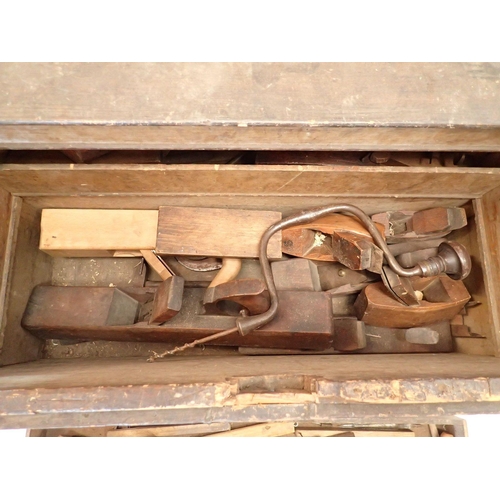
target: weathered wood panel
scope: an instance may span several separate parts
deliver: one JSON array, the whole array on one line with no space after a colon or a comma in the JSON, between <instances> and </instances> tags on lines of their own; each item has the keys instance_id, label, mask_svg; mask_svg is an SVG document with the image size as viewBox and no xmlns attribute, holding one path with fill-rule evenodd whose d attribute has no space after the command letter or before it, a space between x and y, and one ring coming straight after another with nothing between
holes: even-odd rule
<instances>
[{"instance_id":1,"label":"weathered wood panel","mask_svg":"<svg viewBox=\"0 0 500 500\"><path fill-rule=\"evenodd\" d=\"M490 356L471 356L453 353L446 354L422 354L411 356L399 354L350 355L337 357L318 355L296 357L288 356L244 357L232 356L212 358L203 356L170 358L147 364L146 359L87 359L43 360L0 368L0 390L25 390L46 389L67 390L71 388L119 387L126 386L212 384L240 378L240 385L248 385L262 378L272 380L280 378L280 390L293 382L295 388L297 377L316 377L332 381L421 379L424 383L439 379L455 378L464 380L477 378L490 379L500 378L500 360ZM500 382L496 382L491 393L500 393ZM121 394L119 400L124 400Z\"/></svg>"},{"instance_id":2,"label":"weathered wood panel","mask_svg":"<svg viewBox=\"0 0 500 500\"><path fill-rule=\"evenodd\" d=\"M448 418L459 413L487 413L500 411L500 360L490 357L454 354L424 355L412 357L397 355L349 356L331 362L331 358L318 356L298 360L287 357L259 358L218 358L216 363L211 359L179 359L149 364L142 360L119 360L39 361L0 369L0 427L45 427L104 425L143 425L205 423L220 421L245 422L306 420L310 421L361 422L421 422L433 417ZM238 404L240 396L266 396L260 391L266 386L279 388L266 403L256 405ZM280 402L280 389L286 395L294 394L308 396L296 402ZM298 376L303 380L304 390L294 390Z\"/></svg>"},{"instance_id":3,"label":"weathered wood panel","mask_svg":"<svg viewBox=\"0 0 500 500\"><path fill-rule=\"evenodd\" d=\"M0 74L0 112L3 123L23 122L27 123L144 124L219 123L324 123L330 125L397 125L482 126L500 124L500 114L496 96L500 86L500 65L496 63L204 63L41 63L29 64L3 63Z\"/></svg>"},{"instance_id":4,"label":"weathered wood panel","mask_svg":"<svg viewBox=\"0 0 500 500\"><path fill-rule=\"evenodd\" d=\"M24 196L47 195L89 195L93 194L130 195L174 194L178 195L199 194L217 196L232 194L239 195L272 195L371 196L476 198L500 184L500 169L445 167L436 168L420 167L378 167L301 165L117 165L104 167L100 165L5 165L0 167L0 186L14 194Z\"/></svg>"},{"instance_id":5,"label":"weathered wood panel","mask_svg":"<svg viewBox=\"0 0 500 500\"><path fill-rule=\"evenodd\" d=\"M15 228L15 246L11 247L13 253L9 279L9 290L6 305L6 318L3 348L0 354L0 365L18 363L35 360L40 356L42 342L38 339L24 330L21 326L21 319L33 286L40 283L50 283L52 271L51 257L38 250L39 233L39 214L23 201Z\"/></svg>"},{"instance_id":6,"label":"weathered wood panel","mask_svg":"<svg viewBox=\"0 0 500 500\"><path fill-rule=\"evenodd\" d=\"M3 63L0 72L0 146L11 148L90 148L113 149L128 147L168 149L182 148L331 149L388 149L436 150L499 150L500 116L497 100L500 83L500 65L496 63L118 63L43 63L29 64Z\"/></svg>"},{"instance_id":7,"label":"weathered wood panel","mask_svg":"<svg viewBox=\"0 0 500 500\"><path fill-rule=\"evenodd\" d=\"M19 198L12 196L7 192L0 188L0 352L3 344L4 332L6 321L6 304L8 300L10 272L15 248L15 242L17 235L17 225L20 212L21 202Z\"/></svg>"},{"instance_id":8,"label":"weathered wood panel","mask_svg":"<svg viewBox=\"0 0 500 500\"><path fill-rule=\"evenodd\" d=\"M156 209L160 206L168 205L175 206L192 206L217 208L229 206L234 208L243 209L279 210L285 215L290 215L298 210L338 203L356 204L370 215L380 210L381 204L379 198L340 196L310 196L306 195L296 196L278 196L274 195L264 196L246 195L200 196L195 194L191 195L124 195L102 196L96 195L50 196L27 197L23 198L27 203L39 209L51 207L55 208L144 209ZM416 210L432 207L445 206L461 206L468 202L467 198L437 198L392 198L383 205L393 210L401 210L405 209Z\"/></svg>"},{"instance_id":9,"label":"weathered wood panel","mask_svg":"<svg viewBox=\"0 0 500 500\"><path fill-rule=\"evenodd\" d=\"M491 341L496 356L500 356L500 293L499 289L500 277L500 188L495 188L481 198L475 201L474 205L476 216L479 239L480 258L484 266L484 272L483 277L485 284L488 303L490 323L490 333L488 337Z\"/></svg>"},{"instance_id":10,"label":"weathered wood panel","mask_svg":"<svg viewBox=\"0 0 500 500\"><path fill-rule=\"evenodd\" d=\"M259 258L259 245L263 234L272 225L281 220L281 213L276 211L225 209L216 209L189 207L161 206L159 210L157 223L158 229L156 241L156 253L163 255L196 255L222 257L251 258ZM271 237L267 250L268 258L281 258L281 232Z\"/></svg>"},{"instance_id":11,"label":"weathered wood panel","mask_svg":"<svg viewBox=\"0 0 500 500\"><path fill-rule=\"evenodd\" d=\"M81 149L95 149L118 150L136 148L159 150L194 149L284 150L365 151L463 151L492 152L500 150L500 131L498 127L474 128L463 127L449 128L438 128L430 126L426 128L404 127L321 126L304 125L300 126L200 126L196 125L148 126L133 125L129 126L77 125L0 125L0 147L12 149L64 149L70 144Z\"/></svg>"}]
</instances>

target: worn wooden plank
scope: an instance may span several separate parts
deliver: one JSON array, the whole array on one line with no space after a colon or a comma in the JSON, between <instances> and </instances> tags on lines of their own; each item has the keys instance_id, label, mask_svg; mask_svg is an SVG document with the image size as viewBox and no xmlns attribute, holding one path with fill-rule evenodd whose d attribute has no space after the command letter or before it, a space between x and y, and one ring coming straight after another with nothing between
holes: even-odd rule
<instances>
[{"instance_id":1,"label":"worn wooden plank","mask_svg":"<svg viewBox=\"0 0 500 500\"><path fill-rule=\"evenodd\" d=\"M302 356L300 362L294 356L221 356L216 359L202 356L168 358L151 363L146 363L146 358L72 359L43 360L0 368L0 390L22 390L22 396L33 395L35 390L50 389L63 393L73 388L78 393L85 388L105 387L111 391L109 395L115 394L118 399L108 404L124 404L124 399L121 391L124 386L144 387L144 385L187 386L194 383L208 385L224 383L232 379L239 380L240 386L253 382L258 377L280 378L283 389L299 376L311 376L342 383L357 380L372 381L374 388L382 381L418 379L421 387L438 388L436 381L455 378L465 387L470 387L470 393L457 394L457 397L500 398L500 360L491 356L465 355L456 353L422 354L412 356L401 354L346 355L335 358L334 363L330 355ZM91 405L93 400L89 396L84 403ZM475 381L484 378L479 387ZM451 385L445 393L450 394L452 390ZM482 389L489 386L488 392L484 393ZM65 401L60 404L72 403Z\"/></svg>"},{"instance_id":2,"label":"worn wooden plank","mask_svg":"<svg viewBox=\"0 0 500 500\"><path fill-rule=\"evenodd\" d=\"M6 305L8 301L9 288L11 273L11 269L13 261L17 236L17 230L22 202L18 197L14 197L2 189L0 189L0 213L3 215L0 218L0 351L2 347L4 336L4 331L7 319L6 314Z\"/></svg>"},{"instance_id":3,"label":"worn wooden plank","mask_svg":"<svg viewBox=\"0 0 500 500\"><path fill-rule=\"evenodd\" d=\"M34 288L22 319L22 326L29 330L31 325L35 324L48 330L55 327L78 327L90 329L101 326L128 325L133 324L137 316L139 304L136 300L115 287L58 287L41 285Z\"/></svg>"},{"instance_id":4,"label":"worn wooden plank","mask_svg":"<svg viewBox=\"0 0 500 500\"><path fill-rule=\"evenodd\" d=\"M124 429L116 429L108 430L106 434L107 437L188 437L205 436L214 433L222 433L231 429L230 423L219 422L221 423L196 424L177 426L166 426L144 427L140 427Z\"/></svg>"},{"instance_id":5,"label":"worn wooden plank","mask_svg":"<svg viewBox=\"0 0 500 500\"><path fill-rule=\"evenodd\" d=\"M500 230L499 226L500 210L500 188L494 188L479 200L475 200L474 205L476 215L480 256L484 269L483 278L489 310L488 318L490 322L489 328L491 344L496 356L500 356L500 293L498 284L500 283Z\"/></svg>"},{"instance_id":6,"label":"worn wooden plank","mask_svg":"<svg viewBox=\"0 0 500 500\"><path fill-rule=\"evenodd\" d=\"M65 287L41 287L59 289L42 295L41 290L35 289L32 296L36 301L36 308L27 309L23 326L39 338L52 339L130 341L165 342L169 343L184 344L224 330L234 328L235 318L231 316L204 314L200 307L206 288L185 288L182 299L182 306L178 314L162 325L150 325L144 321L133 324L123 324L119 326L97 325L86 320L78 324L69 320L74 312L69 303L59 317L52 314L45 322L44 313L45 309L54 307L53 295L59 296L62 302L68 302L69 289ZM278 295L281 306L276 316L269 324L244 336L234 333L211 342L217 345L238 345L304 349L324 349L330 346L332 338L332 315L330 298L326 292L280 291ZM88 293L83 289L77 292L86 297L84 303L90 308L94 302L91 298L95 292L87 287ZM130 295L139 290L126 289Z\"/></svg>"},{"instance_id":7,"label":"worn wooden plank","mask_svg":"<svg viewBox=\"0 0 500 500\"><path fill-rule=\"evenodd\" d=\"M500 185L500 169L490 168L443 167L432 168L422 167L336 166L306 165L150 165L84 165L73 168L69 165L24 165L4 164L0 170L0 185L10 192L24 196L43 195L88 196L93 194L126 195L178 195L201 194L205 196L244 195L295 195L348 196L352 197L365 196L384 198L391 196L438 198L475 198Z\"/></svg>"},{"instance_id":8,"label":"worn wooden plank","mask_svg":"<svg viewBox=\"0 0 500 500\"><path fill-rule=\"evenodd\" d=\"M373 125L452 126L492 126L500 123L500 112L495 107L500 75L500 65L495 63L217 63L116 63L42 63L28 64L4 63L1 67L0 85L4 90L0 96L0 112L3 122L86 124L140 124L217 123L229 125L236 123L304 123L307 119L311 123ZM284 107L283 96L287 98Z\"/></svg>"},{"instance_id":9,"label":"worn wooden plank","mask_svg":"<svg viewBox=\"0 0 500 500\"><path fill-rule=\"evenodd\" d=\"M379 127L327 126L303 124L299 126L277 125L244 126L194 125L140 126L62 125L4 125L0 124L0 147L15 149L40 149L47 148L62 149L71 143L83 149L124 149L137 148L157 150L186 149L218 149L229 148L245 150L267 149L291 151L305 149L331 151L337 150L384 151L388 149L392 151L465 151L488 152L500 151L500 131L498 127L470 128L465 127L445 128L430 127L420 128L402 126L396 127Z\"/></svg>"},{"instance_id":10,"label":"worn wooden plank","mask_svg":"<svg viewBox=\"0 0 500 500\"><path fill-rule=\"evenodd\" d=\"M39 213L23 201L14 228L15 245L10 248L12 252L10 274L8 281L9 291L7 295L6 310L6 321L4 331L4 341L2 351L0 355L0 365L15 363L21 363L38 359L41 351L42 342L21 327L21 319L33 287L41 283L50 283L52 274L51 257L38 250L39 232Z\"/></svg>"},{"instance_id":11,"label":"worn wooden plank","mask_svg":"<svg viewBox=\"0 0 500 500\"><path fill-rule=\"evenodd\" d=\"M389 412L386 404L371 404L362 406L362 413L359 404L278 405L274 404L257 406L252 408L244 407L181 408L173 409L160 408L135 410L109 410L102 412L85 412L77 411L61 413L20 413L13 415L0 415L0 428L39 428L44 429L66 427L110 426L143 425L163 425L167 422L178 425L215 421L224 422L235 422L290 421L294 422L304 420L316 422L355 424L363 425L369 423L392 424L397 421L407 424L414 423L418 424L434 422L441 425L444 423L455 424L457 415L486 414L495 414L500 412L500 402L476 402L436 404L393 404Z\"/></svg>"},{"instance_id":12,"label":"worn wooden plank","mask_svg":"<svg viewBox=\"0 0 500 500\"><path fill-rule=\"evenodd\" d=\"M383 429L373 430L359 430L355 428L339 428L335 429L297 429L294 434L299 437L332 437L346 433L352 433L352 437L416 437L414 432L410 430L393 430L389 429L387 430Z\"/></svg>"},{"instance_id":13,"label":"worn wooden plank","mask_svg":"<svg viewBox=\"0 0 500 500\"><path fill-rule=\"evenodd\" d=\"M274 437L283 436L294 432L294 422L269 422L230 430L225 432L221 432L216 434L211 434L205 437Z\"/></svg>"},{"instance_id":14,"label":"worn wooden plank","mask_svg":"<svg viewBox=\"0 0 500 500\"><path fill-rule=\"evenodd\" d=\"M77 257L82 256L89 257L112 256L115 251L125 251L122 255L126 256L127 251L137 251L155 248L156 241L156 233L158 222L158 212L153 210L99 210L65 209L43 209L41 217L41 231L39 248L50 255L66 257Z\"/></svg>"},{"instance_id":15,"label":"worn wooden plank","mask_svg":"<svg viewBox=\"0 0 500 500\"><path fill-rule=\"evenodd\" d=\"M227 206L240 209L276 210L278 206L284 216L306 208L337 203L345 203L354 204L371 214L380 209L380 198L374 197L340 196L316 195L286 196L271 195L263 197L256 195L223 195L219 196L177 195L129 195L100 196L98 195L60 196L45 195L36 197L30 196L22 197L26 202L39 209L48 208L76 208L99 209L156 209L160 206L166 205L177 206L202 206L212 208ZM418 209L445 204L449 206L460 206L468 202L467 198L460 199L419 197L411 198L386 199L387 204L396 209L411 208Z\"/></svg>"},{"instance_id":16,"label":"worn wooden plank","mask_svg":"<svg viewBox=\"0 0 500 500\"><path fill-rule=\"evenodd\" d=\"M159 207L158 226L158 234L156 244L156 253L170 255L182 255L249 258L255 258L259 256L259 244L263 234L268 227L281 220L281 212L259 211L248 211L233 209L216 209L185 207ZM281 258L281 234L277 233L269 241L267 254L269 258Z\"/></svg>"}]
</instances>

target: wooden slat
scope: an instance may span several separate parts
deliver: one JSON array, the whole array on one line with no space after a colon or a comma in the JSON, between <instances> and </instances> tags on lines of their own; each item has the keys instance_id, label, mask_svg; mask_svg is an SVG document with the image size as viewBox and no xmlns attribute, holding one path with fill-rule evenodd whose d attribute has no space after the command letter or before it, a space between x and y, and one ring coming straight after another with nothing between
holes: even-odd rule
<instances>
[{"instance_id":1,"label":"wooden slat","mask_svg":"<svg viewBox=\"0 0 500 500\"><path fill-rule=\"evenodd\" d=\"M296 196L284 196L270 195L265 197L253 195L200 196L196 195L130 195L115 196L54 196L50 195L33 197L29 196L23 198L27 203L39 209L48 208L120 209L157 209L161 205L180 206L200 206L214 208L229 206L233 208L244 209L275 210L278 206L284 216L307 208L337 203L347 203L356 205L371 215L380 209L380 199L376 197L336 196L310 196L306 195ZM400 210L408 208L416 210L433 206L463 206L469 199L441 198L426 198L412 198L386 199L387 204L391 209Z\"/></svg>"},{"instance_id":2,"label":"wooden slat","mask_svg":"<svg viewBox=\"0 0 500 500\"><path fill-rule=\"evenodd\" d=\"M55 256L75 257L82 256L101 256L108 254L112 256L115 250L121 250L126 251L133 250L154 249L156 242L156 233L158 221L158 212L153 210L92 210L70 209L46 209L42 211L41 223L40 250Z\"/></svg>"},{"instance_id":3,"label":"wooden slat","mask_svg":"<svg viewBox=\"0 0 500 500\"><path fill-rule=\"evenodd\" d=\"M205 436L214 433L220 433L225 431L229 431L231 427L229 423L211 423L209 424L198 424L175 426L166 426L140 427L125 429L117 429L107 431L107 437L186 437Z\"/></svg>"},{"instance_id":4,"label":"wooden slat","mask_svg":"<svg viewBox=\"0 0 500 500\"><path fill-rule=\"evenodd\" d=\"M206 196L243 195L312 196L368 196L380 198L397 197L477 198L500 184L500 169L489 168L441 167L379 167L296 165L115 165L82 165L74 168L70 165L22 165L4 164L0 170L0 186L14 194L25 196L44 195L86 196L97 194L146 196L155 194L176 195L202 194Z\"/></svg>"},{"instance_id":5,"label":"wooden slat","mask_svg":"<svg viewBox=\"0 0 500 500\"><path fill-rule=\"evenodd\" d=\"M499 289L500 277L500 229L499 225L500 211L500 188L495 188L474 203L479 237L480 258L485 271L483 275L488 303L490 324L489 333L490 341L496 356L500 356L500 293Z\"/></svg>"},{"instance_id":6,"label":"wooden slat","mask_svg":"<svg viewBox=\"0 0 500 500\"><path fill-rule=\"evenodd\" d=\"M7 192L0 188L0 219L0 351L2 347L4 336L4 331L6 324L6 305L8 301L9 283L10 272L14 256L15 248L15 242L17 235L17 225L20 214L21 200L12 196Z\"/></svg>"},{"instance_id":7,"label":"wooden slat","mask_svg":"<svg viewBox=\"0 0 500 500\"><path fill-rule=\"evenodd\" d=\"M49 283L51 279L52 269L51 257L38 250L39 236L39 213L27 204L20 200L16 200L18 214L14 217L12 238L9 242L11 253L11 263L8 281L9 290L7 294L6 313L6 318L3 347L0 353L0 365L15 363L22 363L40 358L42 341L21 328L21 319L33 287L41 283Z\"/></svg>"},{"instance_id":8,"label":"wooden slat","mask_svg":"<svg viewBox=\"0 0 500 500\"><path fill-rule=\"evenodd\" d=\"M294 432L294 422L269 422L230 430L228 431L215 434L211 434L205 437L276 437L290 434Z\"/></svg>"},{"instance_id":9,"label":"wooden slat","mask_svg":"<svg viewBox=\"0 0 500 500\"><path fill-rule=\"evenodd\" d=\"M352 437L416 437L414 432L410 430L386 430L382 429L372 430L358 430L355 428L339 428L335 429L297 429L294 434L299 437L332 437L346 433L352 433Z\"/></svg>"},{"instance_id":10,"label":"wooden slat","mask_svg":"<svg viewBox=\"0 0 500 500\"><path fill-rule=\"evenodd\" d=\"M143 126L61 125L4 125L0 124L0 147L15 149L41 149L45 148L64 149L69 143L84 149L128 149L138 147L145 149L164 150L196 148L210 150L229 148L247 150L307 150L342 151L347 150L366 151L444 151L465 151L488 152L500 151L500 129L496 127L475 129L464 127L446 128L428 127L424 128L406 127L367 127L337 126L333 127L303 124L299 126L224 126L173 125L147 127Z\"/></svg>"},{"instance_id":11,"label":"wooden slat","mask_svg":"<svg viewBox=\"0 0 500 500\"><path fill-rule=\"evenodd\" d=\"M158 235L156 245L156 253L167 255L195 255L222 257L255 258L259 256L259 244L262 236L269 226L281 220L281 212L259 211L248 211L232 209L216 209L181 207L160 207L158 219ZM277 233L270 239L268 247L268 258L281 258L281 234Z\"/></svg>"},{"instance_id":12,"label":"wooden slat","mask_svg":"<svg viewBox=\"0 0 500 500\"><path fill-rule=\"evenodd\" d=\"M199 391L211 384L227 384L230 379L239 379L243 385L247 379L256 381L260 377L278 377L284 387L289 378L300 376L311 376L341 384L345 383L344 388L357 387L361 379L367 382L366 389L384 386L393 380L411 380L415 386L434 388L439 395L438 379L457 379L456 383L470 389L470 393L464 392L457 394L453 386L441 387L443 399L454 393L458 397L467 399L473 397L500 398L500 360L490 356L471 356L453 353L437 354L422 354L417 355L393 354L353 355L338 356L334 360L328 355L301 356L300 361L292 356L219 356L215 363L213 358L200 356L171 358L151 363L146 363L146 357L135 359L128 358L100 359L96 358L44 360L0 368L0 390L21 390L20 397L32 396L36 390L42 389L79 394L90 388L97 394L101 387L116 388L116 404L126 404L122 391L124 386L138 387L163 385L167 387L184 386L183 391L193 390L193 384L200 384ZM355 393L338 394L340 398L355 397ZM90 406L93 402L90 395L84 402ZM402 388L397 384L392 390L398 391ZM73 404L68 399L60 405ZM47 400L39 400L40 404L51 403ZM0 397L0 403L6 402ZM83 403L75 400L75 404ZM469 339L473 342L479 339Z\"/></svg>"}]
</instances>

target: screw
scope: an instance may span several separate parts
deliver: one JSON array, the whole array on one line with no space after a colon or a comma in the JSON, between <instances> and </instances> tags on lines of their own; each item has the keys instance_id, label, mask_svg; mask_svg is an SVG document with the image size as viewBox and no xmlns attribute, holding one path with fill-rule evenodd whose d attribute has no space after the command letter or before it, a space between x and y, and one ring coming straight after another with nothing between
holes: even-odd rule
<instances>
[{"instance_id":1,"label":"screw","mask_svg":"<svg viewBox=\"0 0 500 500\"><path fill-rule=\"evenodd\" d=\"M345 277L346 273L345 270L341 269L338 271L338 275L341 277Z\"/></svg>"}]
</instances>

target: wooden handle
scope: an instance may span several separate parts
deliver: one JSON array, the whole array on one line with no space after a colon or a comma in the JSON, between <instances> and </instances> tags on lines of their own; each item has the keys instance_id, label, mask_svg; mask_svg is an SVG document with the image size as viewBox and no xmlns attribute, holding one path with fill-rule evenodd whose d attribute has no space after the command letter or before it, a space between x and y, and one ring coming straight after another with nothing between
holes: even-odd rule
<instances>
[{"instance_id":1,"label":"wooden handle","mask_svg":"<svg viewBox=\"0 0 500 500\"><path fill-rule=\"evenodd\" d=\"M210 288L214 287L220 284L225 283L234 279L238 276L241 268L241 259L237 258L223 258L222 262L222 266L220 270L210 284L209 287Z\"/></svg>"}]
</instances>

